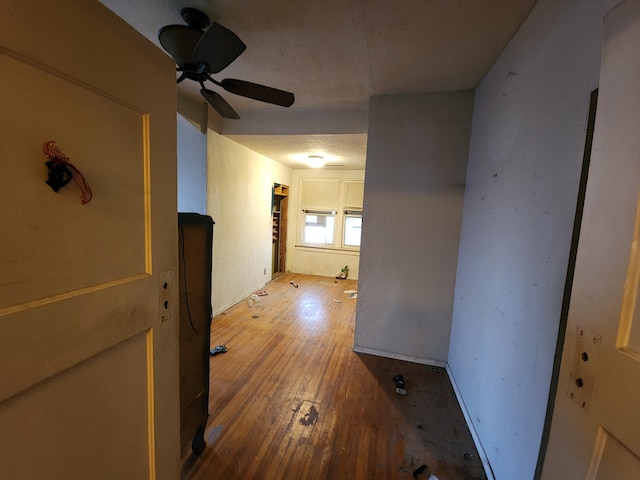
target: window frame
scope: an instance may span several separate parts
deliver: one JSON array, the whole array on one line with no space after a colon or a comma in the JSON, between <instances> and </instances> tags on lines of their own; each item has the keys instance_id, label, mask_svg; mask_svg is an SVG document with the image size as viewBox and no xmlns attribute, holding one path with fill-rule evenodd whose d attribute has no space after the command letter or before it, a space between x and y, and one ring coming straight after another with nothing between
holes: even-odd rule
<instances>
[{"instance_id":1,"label":"window frame","mask_svg":"<svg viewBox=\"0 0 640 480\"><path fill-rule=\"evenodd\" d=\"M335 248L335 241L337 226L336 220L338 212L333 210L315 209L303 209L301 218L302 218L300 233L300 240L302 246L314 248ZM306 234L307 223L306 216L311 215L333 218L333 222L332 243L314 243L306 241Z\"/></svg>"},{"instance_id":2,"label":"window frame","mask_svg":"<svg viewBox=\"0 0 640 480\"><path fill-rule=\"evenodd\" d=\"M300 177L298 183L297 231L294 247L308 251L321 250L334 253L353 254L359 255L360 245L346 245L345 238L347 216L353 216L362 217L363 206L362 201L364 180L356 179L343 179L332 177ZM307 215L322 215L334 217L333 243L311 243L304 238L307 227ZM326 194L322 192L326 189Z\"/></svg>"},{"instance_id":3,"label":"window frame","mask_svg":"<svg viewBox=\"0 0 640 480\"><path fill-rule=\"evenodd\" d=\"M341 239L342 248L350 250L358 250L359 252L361 246L363 213L362 209L348 209L344 208L342 212L343 213ZM346 223L348 218L360 218L360 234L359 241L358 245L347 244L346 241L347 227Z\"/></svg>"}]
</instances>

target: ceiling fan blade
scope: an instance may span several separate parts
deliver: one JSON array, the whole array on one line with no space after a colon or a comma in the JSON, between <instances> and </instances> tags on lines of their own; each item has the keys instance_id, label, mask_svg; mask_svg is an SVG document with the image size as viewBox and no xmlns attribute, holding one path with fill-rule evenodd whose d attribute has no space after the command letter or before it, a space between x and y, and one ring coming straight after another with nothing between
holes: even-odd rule
<instances>
[{"instance_id":1,"label":"ceiling fan blade","mask_svg":"<svg viewBox=\"0 0 640 480\"><path fill-rule=\"evenodd\" d=\"M265 102L285 107L291 106L295 102L295 97L293 93L246 81L235 79L223 79L219 84L226 90L232 93Z\"/></svg>"},{"instance_id":2,"label":"ceiling fan blade","mask_svg":"<svg viewBox=\"0 0 640 480\"><path fill-rule=\"evenodd\" d=\"M193 57L196 63L203 63L207 65L210 73L217 73L224 69L231 63L246 49L246 45L230 30L225 27L214 22L206 31L195 47L193 53Z\"/></svg>"},{"instance_id":3,"label":"ceiling fan blade","mask_svg":"<svg viewBox=\"0 0 640 480\"><path fill-rule=\"evenodd\" d=\"M223 97L216 92L208 89L201 89L201 93L208 102L222 117L230 119L240 119L240 117L230 105L225 101Z\"/></svg>"},{"instance_id":4,"label":"ceiling fan blade","mask_svg":"<svg viewBox=\"0 0 640 480\"><path fill-rule=\"evenodd\" d=\"M168 25L160 29L158 33L158 37L161 45L171 56L178 67L188 63L194 63L193 58L193 53L196 46L204 35L201 30L187 26L179 25Z\"/></svg>"}]
</instances>

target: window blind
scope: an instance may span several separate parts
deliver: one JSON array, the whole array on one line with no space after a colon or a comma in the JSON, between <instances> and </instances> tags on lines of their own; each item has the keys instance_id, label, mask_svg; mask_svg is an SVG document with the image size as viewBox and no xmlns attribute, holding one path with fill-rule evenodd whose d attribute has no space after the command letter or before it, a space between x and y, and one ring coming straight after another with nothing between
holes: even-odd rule
<instances>
[{"instance_id":1,"label":"window blind","mask_svg":"<svg viewBox=\"0 0 640 480\"><path fill-rule=\"evenodd\" d=\"M337 211L339 207L340 182L336 180L317 180L311 181L303 179L301 191L301 206L303 210L312 210Z\"/></svg>"},{"instance_id":2,"label":"window blind","mask_svg":"<svg viewBox=\"0 0 640 480\"><path fill-rule=\"evenodd\" d=\"M345 199L345 207L354 209L358 209L362 210L363 203L364 183L360 181L356 182L352 181L345 181L346 194Z\"/></svg>"},{"instance_id":3,"label":"window blind","mask_svg":"<svg viewBox=\"0 0 640 480\"><path fill-rule=\"evenodd\" d=\"M350 209L346 209L342 212L346 215L349 216L362 216L362 210L360 209L356 210Z\"/></svg>"}]
</instances>

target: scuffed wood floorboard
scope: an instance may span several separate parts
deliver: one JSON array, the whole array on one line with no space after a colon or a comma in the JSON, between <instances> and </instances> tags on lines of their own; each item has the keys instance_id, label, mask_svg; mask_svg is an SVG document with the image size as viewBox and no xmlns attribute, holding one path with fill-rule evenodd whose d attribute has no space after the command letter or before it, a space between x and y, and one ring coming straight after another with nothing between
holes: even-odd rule
<instances>
[{"instance_id":1,"label":"scuffed wood floorboard","mask_svg":"<svg viewBox=\"0 0 640 480\"><path fill-rule=\"evenodd\" d=\"M441 480L474 480L486 478L446 372L440 368L352 352L356 300L342 292L349 289L357 290L357 281L286 273L264 287L268 294L250 307L245 300L214 318L211 329L211 346L225 344L228 352L211 357L209 423L205 435L208 447L199 458L187 453L183 459L182 480L249 479L414 479L413 472L425 463L429 469L417 478L426 480L432 472ZM397 395L392 379L396 374L403 374L408 396Z\"/></svg>"}]
</instances>

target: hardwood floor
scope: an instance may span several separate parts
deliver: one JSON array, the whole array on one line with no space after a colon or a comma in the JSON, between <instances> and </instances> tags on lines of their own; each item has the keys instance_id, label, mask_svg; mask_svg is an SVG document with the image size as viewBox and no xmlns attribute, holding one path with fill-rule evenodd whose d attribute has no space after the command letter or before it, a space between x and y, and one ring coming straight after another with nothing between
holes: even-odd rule
<instances>
[{"instance_id":1,"label":"hardwood floor","mask_svg":"<svg viewBox=\"0 0 640 480\"><path fill-rule=\"evenodd\" d=\"M431 472L441 480L485 479L484 472L446 373L440 368L352 352L356 299L342 292L349 289L357 290L357 281L286 273L264 287L268 294L250 307L247 302L241 302L215 318L211 328L211 346L226 344L228 352L211 357L210 417L205 436L207 448L199 458L189 453L183 458L182 480L245 479L428 479ZM392 379L397 373L404 376L407 396L397 395ZM428 466L423 472L414 474L423 464Z\"/></svg>"}]
</instances>

